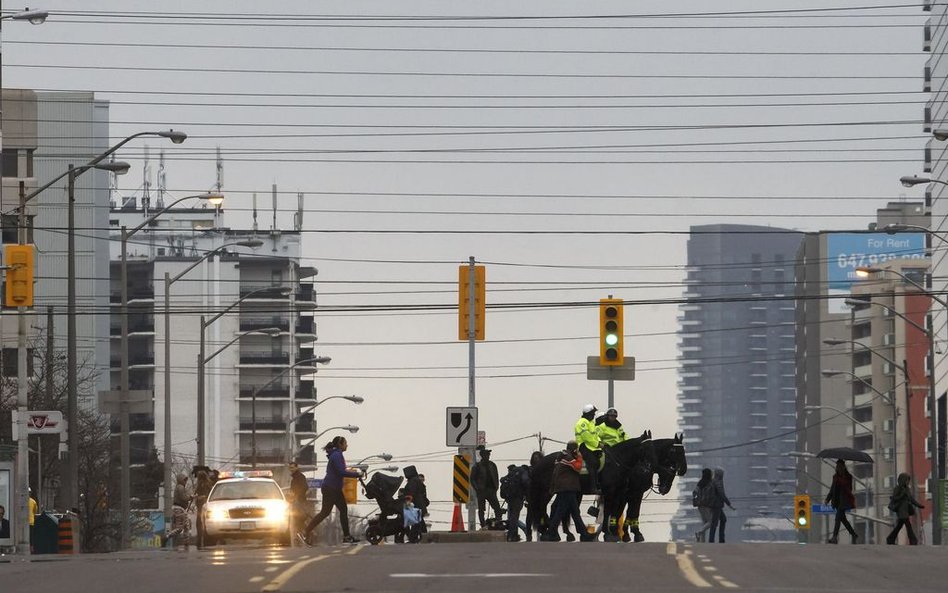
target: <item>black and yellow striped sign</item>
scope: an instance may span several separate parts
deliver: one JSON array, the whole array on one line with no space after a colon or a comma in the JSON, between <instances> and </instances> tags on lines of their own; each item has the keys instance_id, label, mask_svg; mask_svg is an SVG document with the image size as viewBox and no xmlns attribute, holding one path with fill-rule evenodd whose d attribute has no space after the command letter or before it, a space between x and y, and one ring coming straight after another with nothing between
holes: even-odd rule
<instances>
[{"instance_id":1,"label":"black and yellow striped sign","mask_svg":"<svg viewBox=\"0 0 948 593\"><path fill-rule=\"evenodd\" d=\"M467 503L469 499L470 479L470 457L466 455L454 455L454 461L453 484L453 502L458 503Z\"/></svg>"}]
</instances>

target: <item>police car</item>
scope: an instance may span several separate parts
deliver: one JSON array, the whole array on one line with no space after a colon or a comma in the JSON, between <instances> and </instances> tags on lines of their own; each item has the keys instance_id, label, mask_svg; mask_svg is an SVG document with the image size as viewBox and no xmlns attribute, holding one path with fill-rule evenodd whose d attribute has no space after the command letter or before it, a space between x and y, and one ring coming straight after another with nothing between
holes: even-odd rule
<instances>
[{"instance_id":1,"label":"police car","mask_svg":"<svg viewBox=\"0 0 948 593\"><path fill-rule=\"evenodd\" d=\"M203 531L205 545L214 545L220 541L243 538L250 539L274 539L285 546L291 543L290 520L290 507L279 485L273 480L269 471L248 471L229 473L223 472L210 491L204 511Z\"/></svg>"}]
</instances>

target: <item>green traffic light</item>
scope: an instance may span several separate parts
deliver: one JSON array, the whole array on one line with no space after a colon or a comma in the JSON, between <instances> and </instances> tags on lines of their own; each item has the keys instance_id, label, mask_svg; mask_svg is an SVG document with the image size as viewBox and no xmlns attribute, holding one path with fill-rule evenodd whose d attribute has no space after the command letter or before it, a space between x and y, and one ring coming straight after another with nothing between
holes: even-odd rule
<instances>
[{"instance_id":1,"label":"green traffic light","mask_svg":"<svg viewBox=\"0 0 948 593\"><path fill-rule=\"evenodd\" d=\"M618 336L615 334L607 334L605 338L605 343L609 346L613 346L617 345L618 341Z\"/></svg>"},{"instance_id":2,"label":"green traffic light","mask_svg":"<svg viewBox=\"0 0 948 593\"><path fill-rule=\"evenodd\" d=\"M807 524L807 520L806 517L801 515L802 516L798 517L798 523L800 526L804 526Z\"/></svg>"}]
</instances>

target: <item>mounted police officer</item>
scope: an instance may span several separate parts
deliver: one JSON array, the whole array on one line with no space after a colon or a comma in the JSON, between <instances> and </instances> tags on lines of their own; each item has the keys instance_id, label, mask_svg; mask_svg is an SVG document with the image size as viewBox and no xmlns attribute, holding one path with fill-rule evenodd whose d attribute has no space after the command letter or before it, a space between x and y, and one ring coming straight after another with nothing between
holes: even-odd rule
<instances>
[{"instance_id":1,"label":"mounted police officer","mask_svg":"<svg viewBox=\"0 0 948 593\"><path fill-rule=\"evenodd\" d=\"M593 492L599 493L598 477L599 463L601 454L600 437L594 420L597 409L592 403L583 406L582 415L575 425L575 439L579 446L579 451L587 468L590 480L590 487Z\"/></svg>"},{"instance_id":2,"label":"mounted police officer","mask_svg":"<svg viewBox=\"0 0 948 593\"><path fill-rule=\"evenodd\" d=\"M621 422L617 420L618 413L615 408L609 408L604 415L596 420L597 433L599 437L601 446L606 446L611 447L623 442L628 438Z\"/></svg>"}]
</instances>

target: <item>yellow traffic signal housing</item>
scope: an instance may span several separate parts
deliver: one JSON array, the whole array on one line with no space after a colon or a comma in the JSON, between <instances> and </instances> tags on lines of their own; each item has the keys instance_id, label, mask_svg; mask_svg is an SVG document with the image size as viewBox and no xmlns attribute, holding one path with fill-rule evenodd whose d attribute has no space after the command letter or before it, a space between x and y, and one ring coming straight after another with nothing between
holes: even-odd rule
<instances>
[{"instance_id":1,"label":"yellow traffic signal housing","mask_svg":"<svg viewBox=\"0 0 948 593\"><path fill-rule=\"evenodd\" d=\"M809 529L811 524L811 503L809 495L796 495L794 498L794 523L797 529Z\"/></svg>"},{"instance_id":2,"label":"yellow traffic signal housing","mask_svg":"<svg viewBox=\"0 0 948 593\"><path fill-rule=\"evenodd\" d=\"M619 299L600 299L600 366L623 366L624 362L623 335L623 301Z\"/></svg>"},{"instance_id":3,"label":"yellow traffic signal housing","mask_svg":"<svg viewBox=\"0 0 948 593\"><path fill-rule=\"evenodd\" d=\"M470 308L470 265L460 265L459 270L458 333L458 340L465 341L469 340ZM484 265L474 266L475 276L474 301L475 317L475 340L485 340L485 318L486 306L485 302L486 292L486 269Z\"/></svg>"},{"instance_id":4,"label":"yellow traffic signal housing","mask_svg":"<svg viewBox=\"0 0 948 593\"><path fill-rule=\"evenodd\" d=\"M10 307L32 307L34 303L34 246L27 244L10 244L5 246L4 253L4 264L7 268L6 275L5 306Z\"/></svg>"}]
</instances>

